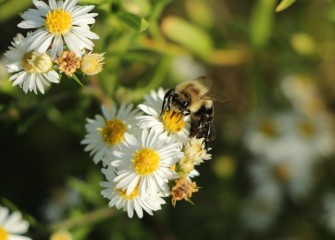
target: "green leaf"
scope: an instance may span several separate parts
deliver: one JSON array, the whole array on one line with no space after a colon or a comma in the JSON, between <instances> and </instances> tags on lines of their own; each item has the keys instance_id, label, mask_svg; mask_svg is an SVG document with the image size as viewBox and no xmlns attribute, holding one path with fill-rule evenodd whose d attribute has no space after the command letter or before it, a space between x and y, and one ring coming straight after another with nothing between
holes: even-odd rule
<instances>
[{"instance_id":1,"label":"green leaf","mask_svg":"<svg viewBox=\"0 0 335 240\"><path fill-rule=\"evenodd\" d=\"M79 4L94 4L96 5L101 4L107 1L105 0L79 0Z\"/></svg>"},{"instance_id":2,"label":"green leaf","mask_svg":"<svg viewBox=\"0 0 335 240\"><path fill-rule=\"evenodd\" d=\"M26 10L32 3L32 1L30 0L21 0L19 5L17 1L12 0L10 1L1 1L0 12L0 22L3 22L15 16L19 15L19 13Z\"/></svg>"},{"instance_id":3,"label":"green leaf","mask_svg":"<svg viewBox=\"0 0 335 240\"><path fill-rule=\"evenodd\" d=\"M255 6L254 6L251 18L250 33L250 40L252 44L255 48L263 48L268 42L270 38L272 31L273 24L274 18L274 12L275 4L276 4L275 0L258 0Z\"/></svg>"},{"instance_id":4,"label":"green leaf","mask_svg":"<svg viewBox=\"0 0 335 240\"><path fill-rule=\"evenodd\" d=\"M122 12L117 15L120 20L124 23L138 32L142 32L148 29L150 24L149 23L148 21L135 14L127 12Z\"/></svg>"},{"instance_id":5,"label":"green leaf","mask_svg":"<svg viewBox=\"0 0 335 240\"><path fill-rule=\"evenodd\" d=\"M73 74L72 78L82 87L84 87L84 86L75 74Z\"/></svg>"},{"instance_id":6,"label":"green leaf","mask_svg":"<svg viewBox=\"0 0 335 240\"><path fill-rule=\"evenodd\" d=\"M291 6L296 0L282 0L277 6L275 10L277 12L283 11L284 10Z\"/></svg>"},{"instance_id":7,"label":"green leaf","mask_svg":"<svg viewBox=\"0 0 335 240\"><path fill-rule=\"evenodd\" d=\"M213 48L213 44L211 39L209 35L201 28L178 17L171 16L167 17L163 20L162 27L162 31L170 40L174 41L202 57L206 57L211 52Z\"/></svg>"}]
</instances>

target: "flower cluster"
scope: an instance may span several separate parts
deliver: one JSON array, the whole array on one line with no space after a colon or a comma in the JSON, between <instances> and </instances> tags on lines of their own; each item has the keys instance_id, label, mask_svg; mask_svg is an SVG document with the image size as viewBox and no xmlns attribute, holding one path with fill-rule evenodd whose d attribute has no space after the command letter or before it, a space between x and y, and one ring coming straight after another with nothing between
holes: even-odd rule
<instances>
[{"instance_id":1,"label":"flower cluster","mask_svg":"<svg viewBox=\"0 0 335 240\"><path fill-rule=\"evenodd\" d=\"M36 9L29 9L22 14L23 21L18 24L18 28L36 30L24 36L20 33L15 36L9 49L5 54L7 62L6 68L9 73L13 73L9 80L13 82L13 86L19 85L25 93L33 91L36 95L38 92L45 93L45 88L52 83L60 83L60 78L59 73L63 73L70 77L77 77L73 74L79 69L83 74L92 75L99 73L102 69L104 59L103 54L92 53L95 44L91 41L100 37L91 31L89 25L95 23L95 17L98 13L89 13L95 6L77 6L78 0L69 0L61 1L49 0L49 4L44 3L43 1L33 0Z\"/></svg>"},{"instance_id":2,"label":"flower cluster","mask_svg":"<svg viewBox=\"0 0 335 240\"><path fill-rule=\"evenodd\" d=\"M118 110L114 105L110 112L106 106L102 106L102 115L96 115L94 119L88 119L86 126L87 134L81 143L86 145L85 150L90 152L95 163L102 162L103 166L102 171L106 179L102 184L103 188L102 195L110 200L109 205L128 212L128 216L132 217L135 211L140 218L143 216L143 210L152 215L154 211L161 209L161 205L165 203L164 198L171 195L173 206L178 201L183 199L189 201L193 193L198 191L197 184L190 179L199 174L194 167L212 158L204 145L204 139L190 138L189 134L190 118L179 113L168 111L161 113L165 90L161 89L157 91L152 91L144 97L145 101L136 108L132 105L121 104Z\"/></svg>"},{"instance_id":3,"label":"flower cluster","mask_svg":"<svg viewBox=\"0 0 335 240\"><path fill-rule=\"evenodd\" d=\"M287 196L294 203L298 202L306 198L310 192L313 186L315 177L313 171L316 165L321 159L332 155L334 151L335 138L332 118L327 112L322 110L320 100L316 95L309 84L306 84L295 78L287 78L283 83L283 92L291 101L294 108L281 112L253 113L246 123L246 128L244 138L245 145L255 158L248 169L255 188L251 194L247 202L243 213L247 226L254 230L262 231L267 229L274 223L280 212ZM301 91L303 86L308 87L302 96Z\"/></svg>"},{"instance_id":4,"label":"flower cluster","mask_svg":"<svg viewBox=\"0 0 335 240\"><path fill-rule=\"evenodd\" d=\"M31 238L19 235L27 232L29 226L28 222L22 219L22 216L20 212L14 212L10 214L9 213L9 209L0 205L0 239L3 240L8 240L12 239L21 240L31 240Z\"/></svg>"}]
</instances>

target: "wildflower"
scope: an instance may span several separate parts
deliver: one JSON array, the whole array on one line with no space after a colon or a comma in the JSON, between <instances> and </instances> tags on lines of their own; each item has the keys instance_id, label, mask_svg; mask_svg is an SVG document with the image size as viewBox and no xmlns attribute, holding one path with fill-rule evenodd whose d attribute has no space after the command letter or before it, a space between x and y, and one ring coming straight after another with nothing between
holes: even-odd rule
<instances>
[{"instance_id":1,"label":"wildflower","mask_svg":"<svg viewBox=\"0 0 335 240\"><path fill-rule=\"evenodd\" d=\"M33 91L36 95L38 91L44 94L46 85L47 87L50 82L55 83L59 83L59 76L57 72L53 69L53 65L51 57L45 52L37 52L28 50L28 44L25 39L23 35L17 34L12 43L13 47L9 47L9 50L4 54L7 59L6 67L8 72L16 74L11 76L9 80L13 82L13 86L19 85L25 93ZM27 39L30 35L28 33Z\"/></svg>"},{"instance_id":2,"label":"wildflower","mask_svg":"<svg viewBox=\"0 0 335 240\"><path fill-rule=\"evenodd\" d=\"M253 114L247 121L244 139L243 139L247 148L254 154L266 154L268 150L272 148L273 144L281 137L282 133L282 126L277 115L271 114L264 115L262 114Z\"/></svg>"},{"instance_id":3,"label":"wildflower","mask_svg":"<svg viewBox=\"0 0 335 240\"><path fill-rule=\"evenodd\" d=\"M114 179L117 189L126 190L126 196L130 195L137 187L140 195L148 194L155 195L158 193L165 195L169 194L168 180L176 178L177 174L171 168L183 155L183 154L178 147L178 143L175 143L165 138L161 138L159 133L153 130L149 131L145 129L142 131L138 131L133 135L126 133L125 136L125 141L119 145L119 149L113 151L113 157L116 159L111 164L118 169L118 176Z\"/></svg>"},{"instance_id":4,"label":"wildflower","mask_svg":"<svg viewBox=\"0 0 335 240\"><path fill-rule=\"evenodd\" d=\"M138 123L141 128L149 129L153 129L161 134L167 138L170 138L180 143L179 146L181 146L188 141L189 137L189 117L185 117L180 113L176 113L171 111L167 111L161 115L162 107L165 91L161 88L156 91L151 91L148 95L143 98L145 99L144 103L139 105L139 108L147 115L139 116L137 117Z\"/></svg>"},{"instance_id":5,"label":"wildflower","mask_svg":"<svg viewBox=\"0 0 335 240\"><path fill-rule=\"evenodd\" d=\"M27 221L23 220L20 212L14 212L9 215L9 211L7 208L3 207L0 204L0 239L8 240L12 239L19 240L30 240L32 239L24 236L20 236L20 234L26 233L30 224Z\"/></svg>"},{"instance_id":6,"label":"wildflower","mask_svg":"<svg viewBox=\"0 0 335 240\"><path fill-rule=\"evenodd\" d=\"M110 163L108 156L109 152L113 150L115 146L123 142L125 134L134 124L135 117L138 113L138 109L133 109L133 105L129 105L121 104L118 110L114 106L110 112L106 106L102 106L102 110L103 116L99 115L95 115L95 119L87 119L86 129L87 133L84 140L80 143L87 145L85 148L85 151L90 151L95 163L102 161L105 166Z\"/></svg>"},{"instance_id":7,"label":"wildflower","mask_svg":"<svg viewBox=\"0 0 335 240\"><path fill-rule=\"evenodd\" d=\"M199 164L203 163L204 160L210 160L212 155L207 152L211 149L206 150L204 142L204 138L200 138L200 139L193 137L185 144L184 149L185 155L187 155L193 161L195 165L199 165Z\"/></svg>"},{"instance_id":8,"label":"wildflower","mask_svg":"<svg viewBox=\"0 0 335 240\"><path fill-rule=\"evenodd\" d=\"M60 230L56 232L51 235L50 240L73 240L72 234L69 231L65 230Z\"/></svg>"},{"instance_id":9,"label":"wildflower","mask_svg":"<svg viewBox=\"0 0 335 240\"><path fill-rule=\"evenodd\" d=\"M172 205L174 206L176 205L176 201L179 201L183 199L190 201L190 197L191 198L193 193L198 191L198 186L197 188L196 182L191 182L187 177L183 176L175 181L171 191L172 199Z\"/></svg>"},{"instance_id":10,"label":"wildflower","mask_svg":"<svg viewBox=\"0 0 335 240\"><path fill-rule=\"evenodd\" d=\"M104 62L104 53L102 54L94 53L90 53L83 56L80 63L80 68L83 73L87 75L94 75L99 73L102 71Z\"/></svg>"},{"instance_id":11,"label":"wildflower","mask_svg":"<svg viewBox=\"0 0 335 240\"><path fill-rule=\"evenodd\" d=\"M248 229L259 232L263 232L267 230L272 226L273 226L282 208L283 203L282 202L281 193L279 189L272 185L272 182L255 189L249 197L243 206L242 213L242 218L244 223Z\"/></svg>"},{"instance_id":12,"label":"wildflower","mask_svg":"<svg viewBox=\"0 0 335 240\"><path fill-rule=\"evenodd\" d=\"M59 56L55 62L58 64L58 69L59 67L60 72L64 72L67 76L71 77L74 72L78 69L80 68L80 62L81 58L76 56L75 52L71 51L63 51L61 55Z\"/></svg>"},{"instance_id":13,"label":"wildflower","mask_svg":"<svg viewBox=\"0 0 335 240\"><path fill-rule=\"evenodd\" d=\"M107 181L101 183L102 187L106 188L100 193L105 197L110 200L109 207L113 207L114 206L118 209L122 209L127 212L129 217L132 218L135 211L139 218L143 218L143 210L149 214L153 216L153 211L161 210L161 205L166 202L158 195L144 195L139 193L139 184L137 184L135 188L128 194L126 194L126 191L116 187L117 183L114 180L116 176L115 169L111 166L106 167L108 168L103 168L102 171L105 176Z\"/></svg>"},{"instance_id":14,"label":"wildflower","mask_svg":"<svg viewBox=\"0 0 335 240\"><path fill-rule=\"evenodd\" d=\"M23 13L22 18L24 19L18 26L25 29L36 29L28 40L29 42L29 51L34 50L38 52L44 52L51 47L51 55L53 59L57 56L61 55L65 43L67 45L68 49L73 51L80 57L84 49L92 50L94 45L91 39L97 39L100 37L89 30L89 24L95 23L94 17L99 14L93 13L89 13L94 7L94 5L82 6L77 5L78 0L69 0L61 1L49 0L49 5L48 5L42 1L32 0L37 9L29 9Z\"/></svg>"}]
</instances>

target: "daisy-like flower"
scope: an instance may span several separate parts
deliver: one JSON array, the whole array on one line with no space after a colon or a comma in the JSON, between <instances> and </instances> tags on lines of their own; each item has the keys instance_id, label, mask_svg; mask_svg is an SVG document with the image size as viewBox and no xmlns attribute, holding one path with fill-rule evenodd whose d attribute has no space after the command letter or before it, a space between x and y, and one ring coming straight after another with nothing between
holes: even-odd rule
<instances>
[{"instance_id":1,"label":"daisy-like flower","mask_svg":"<svg viewBox=\"0 0 335 240\"><path fill-rule=\"evenodd\" d=\"M211 149L205 150L204 138L201 138L199 139L194 137L191 138L190 138L189 142L186 143L184 147L184 151L185 155L192 159L193 163L196 165L202 164L204 160L210 160L212 155L207 152Z\"/></svg>"},{"instance_id":2,"label":"daisy-like flower","mask_svg":"<svg viewBox=\"0 0 335 240\"><path fill-rule=\"evenodd\" d=\"M255 189L246 201L241 212L243 221L247 228L254 231L259 232L265 232L273 226L282 208L282 199L280 190L277 188L271 182L260 187Z\"/></svg>"},{"instance_id":3,"label":"daisy-like flower","mask_svg":"<svg viewBox=\"0 0 335 240\"><path fill-rule=\"evenodd\" d=\"M23 35L17 34L12 43L13 47L9 47L9 50L4 54L7 61L6 68L9 73L16 73L11 76L9 80L13 82L13 86L19 85L25 93L34 91L36 95L38 91L44 94L45 90L45 87L51 83L59 83L59 75L53 68L53 62L50 56L45 52L40 52L40 53L28 50L29 45ZM30 36L29 32L27 38Z\"/></svg>"},{"instance_id":4,"label":"daisy-like flower","mask_svg":"<svg viewBox=\"0 0 335 240\"><path fill-rule=\"evenodd\" d=\"M21 235L27 232L29 225L28 221L23 220L20 212L14 212L10 214L9 215L9 211L6 207L2 207L0 204L0 239L3 240L30 240L32 239Z\"/></svg>"},{"instance_id":5,"label":"daisy-like flower","mask_svg":"<svg viewBox=\"0 0 335 240\"><path fill-rule=\"evenodd\" d=\"M267 153L268 149L272 148L273 144L281 137L282 133L282 127L280 123L277 115L271 114L266 114L268 115L255 113L249 117L246 123L246 127L245 132L244 139L243 139L246 146L252 153L256 154L260 154L262 155Z\"/></svg>"},{"instance_id":6,"label":"daisy-like flower","mask_svg":"<svg viewBox=\"0 0 335 240\"><path fill-rule=\"evenodd\" d=\"M158 132L165 136L166 138L170 138L180 143L180 147L189 140L189 116L185 117L180 113L176 113L171 110L166 112L161 115L162 107L165 91L161 88L156 91L152 91L147 95L143 98L145 99L144 103L138 106L146 115L142 115L137 117L138 123L141 128L149 129L153 129Z\"/></svg>"},{"instance_id":7,"label":"daisy-like flower","mask_svg":"<svg viewBox=\"0 0 335 240\"><path fill-rule=\"evenodd\" d=\"M94 5L84 6L77 6L78 0L69 0L61 1L49 0L48 5L42 1L32 0L37 9L29 9L23 13L22 17L24 20L18 24L18 27L26 29L37 29L28 40L29 44L29 50L34 50L38 52L44 52L51 47L51 54L53 59L61 54L63 50L64 43L67 45L68 49L74 51L79 56L81 56L84 49L92 50L94 45L91 39L99 39L99 36L89 30L89 24L95 23L94 17L98 15L97 13L89 13L94 7Z\"/></svg>"},{"instance_id":8,"label":"daisy-like flower","mask_svg":"<svg viewBox=\"0 0 335 240\"><path fill-rule=\"evenodd\" d=\"M125 143L120 144L118 149L113 152L115 161L112 161L112 166L116 167L118 171L118 176L113 180L117 183L115 188L119 189L126 190L126 196L130 195L137 187L140 195L155 195L158 193L164 196L169 194L168 181L179 176L171 168L177 161L183 157L183 153L179 149L178 144L164 137L161 137L161 134L153 130L149 131L144 129L141 131L137 131L134 135L125 133Z\"/></svg>"},{"instance_id":9,"label":"daisy-like flower","mask_svg":"<svg viewBox=\"0 0 335 240\"><path fill-rule=\"evenodd\" d=\"M297 152L317 158L321 156L328 156L334 152L335 137L334 130L333 122L332 117L324 113L319 112L319 114L309 117L303 114L293 111L291 112L285 113L285 123L283 120L283 124L285 127L285 132L286 136L290 139L292 143L292 147Z\"/></svg>"},{"instance_id":10,"label":"daisy-like flower","mask_svg":"<svg viewBox=\"0 0 335 240\"><path fill-rule=\"evenodd\" d=\"M96 115L94 119L87 119L86 129L87 133L84 140L80 143L87 145L85 148L85 151L90 151L93 156L93 160L96 164L101 160L106 167L110 162L108 157L110 152L119 144L124 141L124 137L126 132L134 125L135 117L139 112L137 109L133 109L133 105L129 105L121 104L118 110L115 106L109 111L106 106L102 106L102 111L103 115Z\"/></svg>"},{"instance_id":11,"label":"daisy-like flower","mask_svg":"<svg viewBox=\"0 0 335 240\"><path fill-rule=\"evenodd\" d=\"M99 73L102 71L104 62L104 53L100 54L96 53L91 53L84 55L81 60L80 67L81 70L84 74L89 75L94 75Z\"/></svg>"},{"instance_id":12,"label":"daisy-like flower","mask_svg":"<svg viewBox=\"0 0 335 240\"><path fill-rule=\"evenodd\" d=\"M105 176L107 181L101 183L101 186L106 188L100 192L104 197L110 200L109 207L113 207L114 206L118 209L122 209L127 212L129 217L132 218L135 211L139 218L143 218L143 210L149 214L153 216L153 211L161 210L161 205L166 202L158 195L152 195L152 196L140 194L138 189L139 185L138 184L130 194L126 194L126 191L116 187L116 183L114 182L115 176L116 178L115 169L111 166L106 167L108 168L103 168L102 171Z\"/></svg>"}]
</instances>

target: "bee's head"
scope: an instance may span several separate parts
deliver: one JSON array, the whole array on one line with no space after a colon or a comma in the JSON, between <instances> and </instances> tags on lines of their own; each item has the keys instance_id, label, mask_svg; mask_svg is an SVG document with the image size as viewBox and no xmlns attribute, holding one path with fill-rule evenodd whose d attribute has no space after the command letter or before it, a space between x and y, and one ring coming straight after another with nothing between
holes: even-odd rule
<instances>
[{"instance_id":1,"label":"bee's head","mask_svg":"<svg viewBox=\"0 0 335 240\"><path fill-rule=\"evenodd\" d=\"M181 111L184 112L186 110L188 110L190 104L190 100L186 97L180 94L174 94L172 98L173 105Z\"/></svg>"}]
</instances>

